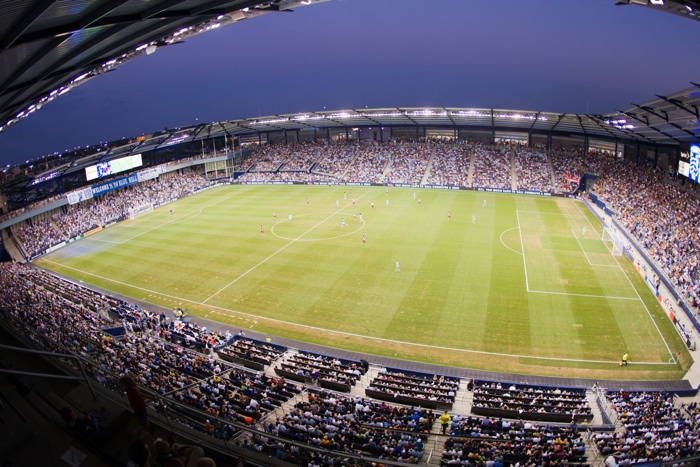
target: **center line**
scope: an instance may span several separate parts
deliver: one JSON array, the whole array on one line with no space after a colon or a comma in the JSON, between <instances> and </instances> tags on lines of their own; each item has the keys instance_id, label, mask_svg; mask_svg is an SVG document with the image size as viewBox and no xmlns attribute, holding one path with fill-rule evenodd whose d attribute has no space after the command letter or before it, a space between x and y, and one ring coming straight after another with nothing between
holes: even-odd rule
<instances>
[{"instance_id":1,"label":"center line","mask_svg":"<svg viewBox=\"0 0 700 467\"><path fill-rule=\"evenodd\" d=\"M337 210L326 218L321 221L276 251L242 274L213 294L203 301L200 304L205 304L210 300L248 274L291 245L296 242L322 224L349 206L351 204L347 204ZM373 190L369 190L357 198L359 200Z\"/></svg>"}]
</instances>

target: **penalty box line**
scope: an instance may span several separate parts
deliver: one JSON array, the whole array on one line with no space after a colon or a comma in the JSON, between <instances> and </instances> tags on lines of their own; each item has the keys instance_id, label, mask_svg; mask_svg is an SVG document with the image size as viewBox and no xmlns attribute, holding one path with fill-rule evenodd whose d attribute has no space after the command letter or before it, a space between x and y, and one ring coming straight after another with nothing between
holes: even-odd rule
<instances>
[{"instance_id":1,"label":"penalty box line","mask_svg":"<svg viewBox=\"0 0 700 467\"><path fill-rule=\"evenodd\" d=\"M658 333L672 360L675 361L675 357L670 347L653 317L651 312L642 298L626 272L620 263L617 257L613 256L618 267L629 284L644 308L648 316ZM590 220L581 209L577 201L575 204L578 209L587 220L594 230L595 228ZM602 233L601 238L602 240Z\"/></svg>"},{"instance_id":2,"label":"penalty box line","mask_svg":"<svg viewBox=\"0 0 700 467\"><path fill-rule=\"evenodd\" d=\"M101 239L98 237L94 237L95 241L120 245L127 243L141 236L171 224L178 223L184 221L189 220L202 214L203 210L220 203L231 199L239 193L234 193L234 194L221 198L198 209L172 219L166 222L162 223L143 232L120 241L116 241ZM163 207L165 206L158 206Z\"/></svg>"},{"instance_id":3,"label":"penalty box line","mask_svg":"<svg viewBox=\"0 0 700 467\"><path fill-rule=\"evenodd\" d=\"M579 238L576 234L575 230L572 228L571 230L573 235L577 242L590 266L598 267L602 267L619 268L619 264L611 265L595 263L591 262L591 261L579 239ZM607 252L611 253L609 250Z\"/></svg>"},{"instance_id":4,"label":"penalty box line","mask_svg":"<svg viewBox=\"0 0 700 467\"><path fill-rule=\"evenodd\" d=\"M349 202L346 206L341 207L330 215L316 224L306 231L301 234L297 237L291 240L276 251L249 269L216 292L204 300L201 304L205 304L210 300L244 277L290 246L298 241L324 223L351 205ZM356 199L360 199L372 191L373 190L369 190Z\"/></svg>"},{"instance_id":5,"label":"penalty box line","mask_svg":"<svg viewBox=\"0 0 700 467\"><path fill-rule=\"evenodd\" d=\"M277 323L317 331L326 332L338 335L411 346L415 347L484 355L504 357L580 363L594 363L619 365L619 361L575 359L565 358L527 355L492 352L468 349L464 349L403 341L363 335L291 322L278 319L255 315L214 305L205 305L221 312L233 313L254 319ZM156 296L166 297L182 302L191 303L195 305L204 305L204 302L198 302L184 298L159 292L119 281L48 260L43 260L50 263L110 282L146 292ZM651 362L633 361L634 365L656 366L663 365L675 365L675 363L667 362Z\"/></svg>"},{"instance_id":6,"label":"penalty box line","mask_svg":"<svg viewBox=\"0 0 700 467\"><path fill-rule=\"evenodd\" d=\"M555 295L568 296L572 296L618 300L631 300L633 301L642 300L637 293L637 297L608 296L606 295L580 294L575 293L537 290L530 289L529 284L529 276L528 274L524 243L522 235L522 230L519 212L541 214L540 212L536 211L520 210L516 210L516 215L521 243L522 252L525 277L526 292L531 293ZM582 211L582 216L575 216L559 213L544 213L570 218L586 218ZM623 270L623 275L629 280L626 275ZM617 267L621 269L618 262ZM586 257L590 265L590 260ZM636 289L633 289L636 294Z\"/></svg>"}]
</instances>

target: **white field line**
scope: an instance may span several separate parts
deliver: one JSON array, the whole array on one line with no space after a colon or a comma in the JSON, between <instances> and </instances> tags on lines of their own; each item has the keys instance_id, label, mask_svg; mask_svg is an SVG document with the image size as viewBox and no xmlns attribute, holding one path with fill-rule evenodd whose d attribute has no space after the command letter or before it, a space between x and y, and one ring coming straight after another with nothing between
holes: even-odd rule
<instances>
[{"instance_id":1,"label":"white field line","mask_svg":"<svg viewBox=\"0 0 700 467\"><path fill-rule=\"evenodd\" d=\"M580 247L582 252L586 258L590 266L604 267L617 268L620 266L616 265L608 265L604 264L592 263L585 250L578 238L574 229L572 228L571 230L573 235Z\"/></svg>"},{"instance_id":2,"label":"white field line","mask_svg":"<svg viewBox=\"0 0 700 467\"><path fill-rule=\"evenodd\" d=\"M525 255L525 251L524 242L522 236L522 230L519 216L519 212L520 211L516 210L516 216L518 224L518 227L521 244L522 253L524 266L525 279L526 291L528 292L530 291L529 286L527 267Z\"/></svg>"},{"instance_id":3,"label":"white field line","mask_svg":"<svg viewBox=\"0 0 700 467\"><path fill-rule=\"evenodd\" d=\"M590 220L581 209L579 205L580 201L574 201L574 204L582 215L586 220L588 223L596 233L596 235L598 235L598 231L596 227ZM600 237L602 241L602 239L603 235L601 232ZM605 245L606 247L607 249L607 245ZM611 251L610 248L609 251Z\"/></svg>"},{"instance_id":4,"label":"white field line","mask_svg":"<svg viewBox=\"0 0 700 467\"><path fill-rule=\"evenodd\" d=\"M306 235L311 232L346 208L352 204L349 203L340 208L294 239L293 239L273 253L234 279L229 283L203 301L202 304L206 304L206 302L213 298L232 285L265 263L270 259L278 254L301 239ZM368 190L356 199L360 199L372 191L373 190Z\"/></svg>"},{"instance_id":5,"label":"white field line","mask_svg":"<svg viewBox=\"0 0 700 467\"><path fill-rule=\"evenodd\" d=\"M585 217L585 215L580 216L562 213L554 212L544 212L528 210L516 210L516 212L529 213L541 214L550 215L554 215L566 217L571 218L578 218Z\"/></svg>"},{"instance_id":6,"label":"white field line","mask_svg":"<svg viewBox=\"0 0 700 467\"><path fill-rule=\"evenodd\" d=\"M530 290L527 292L534 293L555 295L574 296L594 298L610 299L619 300L627 300L636 301L640 299L633 297L614 296L602 295L583 294L564 292L546 291Z\"/></svg>"},{"instance_id":7,"label":"white field line","mask_svg":"<svg viewBox=\"0 0 700 467\"><path fill-rule=\"evenodd\" d=\"M523 256L526 280L526 291L532 293L568 296L575 296L595 298L604 298L618 300L638 300L638 298L632 297L611 296L603 295L580 294L564 292L533 290L530 289L524 252L524 243L522 239L522 230L520 227L520 223L519 212L527 212L538 213L535 211L524 211L516 210L516 214L518 221L518 227L520 231L521 241L521 245L523 249ZM572 216L561 214L560 215L572 218L578 218L581 216Z\"/></svg>"},{"instance_id":8,"label":"white field line","mask_svg":"<svg viewBox=\"0 0 700 467\"><path fill-rule=\"evenodd\" d=\"M275 233L274 228L278 225L289 221L281 219L273 225L271 229L271 232L274 236L283 240L305 242L334 240L352 235L360 231L364 228L366 224L364 220L361 221L360 227L348 233L331 237L304 239L300 239L298 238L294 239L282 236ZM294 217L296 218L313 215L317 213L309 213L305 214L302 214ZM334 215L338 213L337 212L332 214Z\"/></svg>"},{"instance_id":9,"label":"white field line","mask_svg":"<svg viewBox=\"0 0 700 467\"><path fill-rule=\"evenodd\" d=\"M617 258L613 255L618 267L621 271L623 275L627 280L631 287L646 311L650 319L657 331L668 352L672 359L676 359L675 358L668 344L660 330L657 324L653 318L650 311L634 286L631 280ZM579 211L583 213L583 212L577 202L575 203ZM585 214L584 215L588 220L589 224L595 229L593 225ZM602 240L602 233L601 238Z\"/></svg>"},{"instance_id":10,"label":"white field line","mask_svg":"<svg viewBox=\"0 0 700 467\"><path fill-rule=\"evenodd\" d=\"M161 224L131 237L118 241L102 239L98 237L94 237L95 242L96 241L115 244L120 245L130 242L134 239L165 226L174 223L191 219L198 216L202 213L202 208L196 212L190 213L186 215Z\"/></svg>"},{"instance_id":11,"label":"white field line","mask_svg":"<svg viewBox=\"0 0 700 467\"><path fill-rule=\"evenodd\" d=\"M500 242L501 242L503 246L517 254L522 255L524 254L515 250L506 245L503 239L503 235L511 230L517 229L519 227L513 227L502 232L502 233L500 236Z\"/></svg>"},{"instance_id":12,"label":"white field line","mask_svg":"<svg viewBox=\"0 0 700 467\"><path fill-rule=\"evenodd\" d=\"M626 273L620 264L616 257L613 256L624 276L627 280L644 307L650 319L657 331L669 354L671 358L675 358L669 346L659 328L657 324L653 318L650 311L634 286Z\"/></svg>"},{"instance_id":13,"label":"white field line","mask_svg":"<svg viewBox=\"0 0 700 467\"><path fill-rule=\"evenodd\" d=\"M518 358L526 358L553 361L559 361L581 363L598 363L619 365L619 361L571 359L554 357L547 357L528 355L501 353L448 347L415 343L383 338L368 336L301 324L272 318L264 317L221 307L212 305L205 305L211 308L225 312L233 313L251 318L257 320L261 320L318 331L326 332L344 336L360 338L375 341L392 343L417 347L484 355ZM45 259L44 261L91 276L107 281L126 286L135 289L150 293L157 296L167 297L182 302L191 303L197 305L204 305L204 303L155 291L101 276L68 266ZM661 362L644 362L634 361L634 365L675 365L675 363Z\"/></svg>"},{"instance_id":14,"label":"white field line","mask_svg":"<svg viewBox=\"0 0 700 467\"><path fill-rule=\"evenodd\" d=\"M203 210L207 208L231 199L236 193L233 194L233 195L222 198L215 202L209 204L201 208L196 212L192 212L181 217L176 218L147 230L136 235L128 238L119 242L109 240L99 239L96 238L96 240L104 242L117 244L121 245L152 231L173 223L190 219L197 216L202 213Z\"/></svg>"}]
</instances>

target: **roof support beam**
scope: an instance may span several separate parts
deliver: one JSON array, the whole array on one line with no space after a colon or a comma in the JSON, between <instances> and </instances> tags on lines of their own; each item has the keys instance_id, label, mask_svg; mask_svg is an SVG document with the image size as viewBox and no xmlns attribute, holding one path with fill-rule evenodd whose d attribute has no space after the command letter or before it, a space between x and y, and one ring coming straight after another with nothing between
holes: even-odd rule
<instances>
[{"instance_id":1,"label":"roof support beam","mask_svg":"<svg viewBox=\"0 0 700 467\"><path fill-rule=\"evenodd\" d=\"M122 5L128 2L130 0L112 0L107 3L96 9L88 14L77 23L80 30L89 27L93 23L98 20L104 17Z\"/></svg>"},{"instance_id":2,"label":"roof support beam","mask_svg":"<svg viewBox=\"0 0 700 467\"><path fill-rule=\"evenodd\" d=\"M681 141L669 134L659 129L654 126L649 124L649 121L647 117L643 119L631 113L627 113L623 111L617 111L622 114L639 122L644 124L646 127L651 129L663 135L668 138L673 140L681 144Z\"/></svg>"},{"instance_id":3,"label":"roof support beam","mask_svg":"<svg viewBox=\"0 0 700 467\"><path fill-rule=\"evenodd\" d=\"M53 70L59 70L64 65L85 52L98 45L112 36L127 28L126 24L107 29L104 33L95 35L91 39L86 41L79 46L74 48L67 54L53 64ZM37 78L38 81L42 81L50 74L51 70L47 70Z\"/></svg>"},{"instance_id":4,"label":"roof support beam","mask_svg":"<svg viewBox=\"0 0 700 467\"><path fill-rule=\"evenodd\" d=\"M620 135L615 134L611 129L609 124L604 125L602 120L600 116L589 115L589 119L590 118L602 129L608 133L615 138L620 138ZM634 139L638 141L641 139L651 143L653 143L653 141L640 134L638 134L632 131L620 128L614 127L625 135Z\"/></svg>"},{"instance_id":5,"label":"roof support beam","mask_svg":"<svg viewBox=\"0 0 700 467\"><path fill-rule=\"evenodd\" d=\"M20 67L0 85L0 95L2 95L7 89L11 87L13 83L38 62L40 59L53 50L66 40L66 38L55 38L34 54L25 60L21 67Z\"/></svg>"},{"instance_id":6,"label":"roof support beam","mask_svg":"<svg viewBox=\"0 0 700 467\"><path fill-rule=\"evenodd\" d=\"M529 131L532 131L534 127L538 120L541 113L541 111L538 111L535 116L535 118L532 123L530 127Z\"/></svg>"},{"instance_id":7,"label":"roof support beam","mask_svg":"<svg viewBox=\"0 0 700 467\"><path fill-rule=\"evenodd\" d=\"M550 129L550 131L554 130L554 128L556 128L562 120L566 114L560 114L557 121Z\"/></svg>"},{"instance_id":8,"label":"roof support beam","mask_svg":"<svg viewBox=\"0 0 700 467\"><path fill-rule=\"evenodd\" d=\"M225 5L233 3L232 0L212 0L212 1L191 9L189 11L191 15L198 15L219 8L221 8ZM253 7L262 2L259 1L249 1L240 6L236 6L236 9L241 9L249 7Z\"/></svg>"},{"instance_id":9,"label":"roof support beam","mask_svg":"<svg viewBox=\"0 0 700 467\"><path fill-rule=\"evenodd\" d=\"M656 98L657 97L693 115L697 118L700 118L700 113L697 106L690 104L694 109L694 111L685 106L682 102L676 99L670 99L664 96L656 94Z\"/></svg>"},{"instance_id":10,"label":"roof support beam","mask_svg":"<svg viewBox=\"0 0 700 467\"><path fill-rule=\"evenodd\" d=\"M148 19L172 7L184 2L185 0L166 0L153 6L145 10L139 14L140 19L143 20Z\"/></svg>"},{"instance_id":11,"label":"roof support beam","mask_svg":"<svg viewBox=\"0 0 700 467\"><path fill-rule=\"evenodd\" d=\"M52 73L44 78L46 80L55 79L49 84L43 88L54 89L68 83L74 74L67 78L67 71L77 74L81 72L90 71L101 64L105 57L117 57L127 52L133 50L134 43L143 35L151 33L151 35L143 38L142 42L151 42L162 38L164 34L163 30L172 27L182 20L180 19L165 19L120 40L106 49L101 50L87 57L79 63L67 70L63 70ZM23 99L33 87L41 82L35 79L24 83L17 87L17 91L8 101L9 103L8 108L15 102ZM199 23L201 18L188 18L191 20L181 24L180 27L188 27ZM45 94L41 93L30 98L29 100L37 100ZM15 105L18 110L21 106Z\"/></svg>"},{"instance_id":12,"label":"roof support beam","mask_svg":"<svg viewBox=\"0 0 700 467\"><path fill-rule=\"evenodd\" d=\"M44 0L39 3L32 6L28 13L24 15L18 23L5 36L0 43L0 49L6 50L16 42L17 40L34 22L37 19L58 0Z\"/></svg>"},{"instance_id":13,"label":"roof support beam","mask_svg":"<svg viewBox=\"0 0 700 467\"><path fill-rule=\"evenodd\" d=\"M633 106L642 110L648 112L657 117L663 119L666 123L683 132L689 135L695 137L694 133L691 132L685 129L681 126L675 123L670 121L666 112L664 112L664 115L657 113L655 109L648 107L643 107L636 104L632 103Z\"/></svg>"}]
</instances>

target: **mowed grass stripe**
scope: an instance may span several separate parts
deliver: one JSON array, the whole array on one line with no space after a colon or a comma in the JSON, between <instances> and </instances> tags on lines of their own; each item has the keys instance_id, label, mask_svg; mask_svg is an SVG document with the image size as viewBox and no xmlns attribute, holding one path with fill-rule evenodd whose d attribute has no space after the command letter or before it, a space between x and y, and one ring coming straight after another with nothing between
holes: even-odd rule
<instances>
[{"instance_id":1,"label":"mowed grass stripe","mask_svg":"<svg viewBox=\"0 0 700 467\"><path fill-rule=\"evenodd\" d=\"M383 188L304 186L237 186L217 188L182 200L128 222L121 223L51 255L51 260L152 291L148 292L95 279L86 274L67 273L126 294L171 306L178 298L200 303L225 286L224 290L209 302L227 320L225 309L354 334L441 347L537 357L616 362L620 347L632 348L637 362L647 358L640 342L654 340L653 331L640 332L640 337L625 337L615 317L625 320L630 312L643 327L644 316L633 309L623 311L614 299L601 306L584 297L527 294L522 258L500 244L500 234L518 225L516 210L533 211L540 224L569 213L584 219L571 200L489 194L486 208L482 207L484 193L416 190L424 203L419 207L411 189L390 189L388 206ZM514 361L511 357L458 355L435 350L418 353L392 343L386 348L371 344L366 350L399 356L402 351L408 357L483 368L540 373L537 365L548 366L552 363ZM276 234L285 232L339 209L339 213L313 232L316 238L293 243L279 254L268 257L290 241L273 235L272 211L277 211ZM579 246L578 259L567 258L568 248L549 255L549 261L559 269L563 258L570 262L575 281L584 259ZM249 322L258 329L304 338L300 330L278 329L272 322ZM339 346L351 345L350 339L316 333L311 340ZM661 313L658 322L678 352L684 349ZM656 342L650 346L649 361L658 361L663 347L657 332ZM590 289L605 288L593 267L587 271ZM117 233L131 239L121 246L99 240L117 237ZM554 231L571 230L571 221L549 227ZM188 305L192 313L207 313L207 306ZM230 287L225 287L252 267L256 268ZM401 274L393 271L396 258L401 261ZM361 211L366 222L363 226L356 217ZM510 238L520 250L518 234ZM289 211L295 216L291 224L286 224ZM343 215L349 227L339 226ZM181 221L169 223L176 216L182 216ZM266 235L258 233L262 224ZM364 233L368 243L360 243ZM478 217L472 225L472 212ZM453 212L448 223L447 211ZM172 295L159 298L158 293Z\"/></svg>"}]
</instances>

